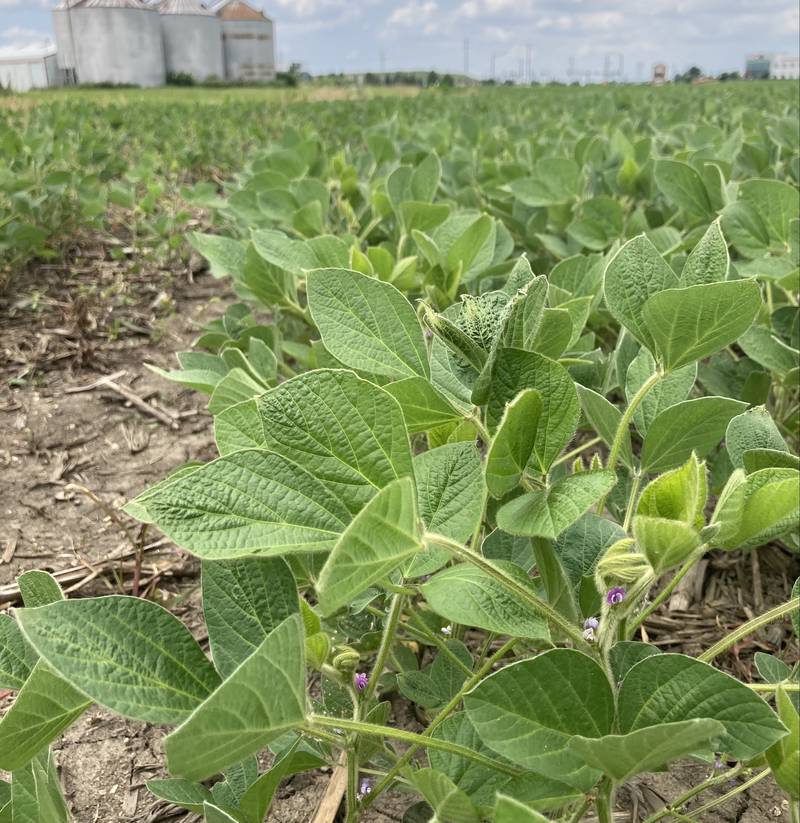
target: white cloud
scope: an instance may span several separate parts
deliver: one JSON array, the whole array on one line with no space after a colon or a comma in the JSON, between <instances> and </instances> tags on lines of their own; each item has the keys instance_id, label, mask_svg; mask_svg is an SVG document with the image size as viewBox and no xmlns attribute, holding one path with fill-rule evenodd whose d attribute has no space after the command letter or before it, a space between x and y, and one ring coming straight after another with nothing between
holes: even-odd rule
<instances>
[{"instance_id":1,"label":"white cloud","mask_svg":"<svg viewBox=\"0 0 800 823\"><path fill-rule=\"evenodd\" d=\"M407 26L424 25L431 25L432 18L438 9L438 3L434 0L410 0L405 5L395 8L388 19L389 25Z\"/></svg>"}]
</instances>

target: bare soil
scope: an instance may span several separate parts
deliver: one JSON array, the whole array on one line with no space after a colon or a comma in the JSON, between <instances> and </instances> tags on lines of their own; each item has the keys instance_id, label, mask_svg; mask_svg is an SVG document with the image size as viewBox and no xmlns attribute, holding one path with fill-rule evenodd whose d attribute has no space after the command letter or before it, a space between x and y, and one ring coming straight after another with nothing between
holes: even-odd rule
<instances>
[{"instance_id":1,"label":"bare soil","mask_svg":"<svg viewBox=\"0 0 800 823\"><path fill-rule=\"evenodd\" d=\"M220 315L234 298L224 283L199 270L199 263L160 268L110 260L100 242L75 252L68 267L40 266L19 279L26 287L0 299L0 610L18 602L15 577L30 568L55 572L65 589L77 596L121 592L153 597L173 609L204 643L197 562L154 533L148 533L120 512L120 505L182 463L214 457L213 428L202 397L153 375L144 364L173 368L175 352L188 349L203 323ZM149 796L144 781L163 775L162 730L118 718L93 707L55 746L66 794L77 821L159 821L196 819ZM730 627L787 598L797 563L779 548L770 547L750 558L733 553L713 557L683 602L661 610L647 624L647 637L666 650L700 651ZM644 776L620 800L626 819L640 820L709 776L709 766L685 762L667 774ZM755 823L789 819L784 797L771 780L766 780L701 819L710 823ZM327 772L297 776L283 786L269 819L275 823L309 823L330 781ZM752 677L752 653L786 648L786 628L774 625L736 649L723 663L739 677ZM378 800L364 823L399 821L413 800L407 795L389 795ZM101 382L109 378L151 408L149 412ZM414 727L410 712L398 706L394 722ZM0 693L0 715L13 697ZM796 657L796 644L786 658Z\"/></svg>"}]
</instances>

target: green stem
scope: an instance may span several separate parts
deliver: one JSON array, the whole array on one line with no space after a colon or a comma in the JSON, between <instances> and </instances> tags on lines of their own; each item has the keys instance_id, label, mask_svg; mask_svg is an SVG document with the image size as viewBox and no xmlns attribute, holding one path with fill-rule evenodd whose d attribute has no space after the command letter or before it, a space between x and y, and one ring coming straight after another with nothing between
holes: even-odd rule
<instances>
[{"instance_id":1,"label":"green stem","mask_svg":"<svg viewBox=\"0 0 800 823\"><path fill-rule=\"evenodd\" d=\"M591 797L587 795L569 819L568 823L581 823L583 820L586 812L591 804Z\"/></svg>"},{"instance_id":2,"label":"green stem","mask_svg":"<svg viewBox=\"0 0 800 823\"><path fill-rule=\"evenodd\" d=\"M733 769L712 776L702 783L694 787L679 797L674 801L662 809L647 818L643 823L656 823L664 818L674 814L681 807L698 795L710 788L722 783L726 783L738 776L745 768L742 764Z\"/></svg>"},{"instance_id":3,"label":"green stem","mask_svg":"<svg viewBox=\"0 0 800 823\"><path fill-rule=\"evenodd\" d=\"M791 823L800 823L800 800L795 800L790 802L790 819Z\"/></svg>"},{"instance_id":4,"label":"green stem","mask_svg":"<svg viewBox=\"0 0 800 823\"><path fill-rule=\"evenodd\" d=\"M362 695L362 703L367 704L375 694L379 679L386 665L395 637L405 602L404 594L395 594L387 617L381 641L368 683Z\"/></svg>"},{"instance_id":5,"label":"green stem","mask_svg":"<svg viewBox=\"0 0 800 823\"><path fill-rule=\"evenodd\" d=\"M465 694L477 685L492 669L496 663L512 650L518 639L514 638L508 641L489 658L462 686L456 694L439 712L421 736L427 739L444 722L459 705ZM421 743L410 746L388 773L385 778L376 785L362 803L364 809L368 808L381 793L388 788L397 777L402 769L410 762L413 756L426 744Z\"/></svg>"},{"instance_id":6,"label":"green stem","mask_svg":"<svg viewBox=\"0 0 800 823\"><path fill-rule=\"evenodd\" d=\"M644 623L646 619L658 609L670 596L678 584L705 553L707 546L704 544L699 547L684 563L675 575L648 607L643 610L638 616L629 623L627 634L628 638L631 638L639 627Z\"/></svg>"},{"instance_id":7,"label":"green stem","mask_svg":"<svg viewBox=\"0 0 800 823\"><path fill-rule=\"evenodd\" d=\"M753 683L745 684L751 689L757 692L772 692L776 691L780 688L787 692L800 692L800 684L784 682L782 683L765 683L767 684Z\"/></svg>"},{"instance_id":8,"label":"green stem","mask_svg":"<svg viewBox=\"0 0 800 823\"><path fill-rule=\"evenodd\" d=\"M413 622L413 627L406 625L405 628L407 632L410 628L419 635L422 635L424 639L437 647L441 652L447 656L450 661L468 676L472 676L472 670L447 646L445 642L432 631L425 626L424 622L416 613L412 613L411 618Z\"/></svg>"},{"instance_id":9,"label":"green stem","mask_svg":"<svg viewBox=\"0 0 800 823\"><path fill-rule=\"evenodd\" d=\"M480 555L448 538L441 535L430 533L426 535L426 540L448 550L456 557L472 564L501 584L505 588L511 592L537 614L553 623L566 635L572 640L576 647L586 650L593 648L583 638L581 631L567 620L549 604L540 598L528 588L485 559Z\"/></svg>"},{"instance_id":10,"label":"green stem","mask_svg":"<svg viewBox=\"0 0 800 823\"><path fill-rule=\"evenodd\" d=\"M607 468L614 470L618 462L618 458L635 412L650 390L662 379L661 371L655 371L645 382L636 393L623 414L612 444L608 459Z\"/></svg>"},{"instance_id":11,"label":"green stem","mask_svg":"<svg viewBox=\"0 0 800 823\"><path fill-rule=\"evenodd\" d=\"M599 785L596 801L597 814L599 823L613 823L614 817L615 788L613 782L607 778Z\"/></svg>"},{"instance_id":12,"label":"green stem","mask_svg":"<svg viewBox=\"0 0 800 823\"><path fill-rule=\"evenodd\" d=\"M521 774L522 770L509 766L505 763L478 753L467 747L445 740L419 734L400 729L353 720L314 714L310 716L311 726L307 729L313 734L314 725L326 728L333 728L376 737L386 737L404 742L442 751L470 760L478 764L509 775L516 776Z\"/></svg>"},{"instance_id":13,"label":"green stem","mask_svg":"<svg viewBox=\"0 0 800 823\"><path fill-rule=\"evenodd\" d=\"M482 441L488 446L492 443L492 438L482 421L478 413L474 413L467 418L475 427Z\"/></svg>"},{"instance_id":14,"label":"green stem","mask_svg":"<svg viewBox=\"0 0 800 823\"><path fill-rule=\"evenodd\" d=\"M357 736L355 736L355 743L346 753L347 765L346 810L346 818L345 823L356 823L358 815L358 796L359 768L357 752L358 748L357 741Z\"/></svg>"},{"instance_id":15,"label":"green stem","mask_svg":"<svg viewBox=\"0 0 800 823\"><path fill-rule=\"evenodd\" d=\"M710 662L744 638L756 632L763 627L790 614L798 609L798 602L794 598L745 623L715 644L697 659L706 662Z\"/></svg>"},{"instance_id":16,"label":"green stem","mask_svg":"<svg viewBox=\"0 0 800 823\"><path fill-rule=\"evenodd\" d=\"M636 505L639 490L641 482L641 471L634 471L632 487L629 493L629 497L628 504L623 525L623 530L628 534Z\"/></svg>"},{"instance_id":17,"label":"green stem","mask_svg":"<svg viewBox=\"0 0 800 823\"><path fill-rule=\"evenodd\" d=\"M592 447L602 442L602 437L596 437L563 455L552 463L551 469L572 459Z\"/></svg>"},{"instance_id":18,"label":"green stem","mask_svg":"<svg viewBox=\"0 0 800 823\"><path fill-rule=\"evenodd\" d=\"M701 820L704 813L724 803L747 790L760 781L770 775L771 769L767 768L758 773L740 785L723 795L691 811L692 816L696 817Z\"/></svg>"}]
</instances>

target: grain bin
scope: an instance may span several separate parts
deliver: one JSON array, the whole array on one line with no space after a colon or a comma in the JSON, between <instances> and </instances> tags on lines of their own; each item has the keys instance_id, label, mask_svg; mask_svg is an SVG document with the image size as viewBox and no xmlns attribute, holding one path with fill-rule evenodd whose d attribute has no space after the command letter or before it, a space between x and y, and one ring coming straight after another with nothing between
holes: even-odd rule
<instances>
[{"instance_id":1,"label":"grain bin","mask_svg":"<svg viewBox=\"0 0 800 823\"><path fill-rule=\"evenodd\" d=\"M159 7L163 37L166 71L171 74L185 73L198 80L204 80L210 77L224 78L225 74L222 41L222 24L220 18L203 6L199 0L163 0Z\"/></svg>"},{"instance_id":2,"label":"grain bin","mask_svg":"<svg viewBox=\"0 0 800 823\"><path fill-rule=\"evenodd\" d=\"M166 77L160 15L155 8L149 7L139 0L80 0L64 11L70 25L77 83L85 84L129 84L143 86L156 86L164 84Z\"/></svg>"},{"instance_id":3,"label":"grain bin","mask_svg":"<svg viewBox=\"0 0 800 823\"><path fill-rule=\"evenodd\" d=\"M261 12L242 0L225 0L213 9L221 21L226 74L227 79L249 82L266 82L275 79L275 50L273 21Z\"/></svg>"},{"instance_id":4,"label":"grain bin","mask_svg":"<svg viewBox=\"0 0 800 823\"><path fill-rule=\"evenodd\" d=\"M65 72L68 77L74 77L75 63L71 10L82 0L63 0L53 10L53 16L54 30L57 47L57 60L58 68Z\"/></svg>"}]
</instances>

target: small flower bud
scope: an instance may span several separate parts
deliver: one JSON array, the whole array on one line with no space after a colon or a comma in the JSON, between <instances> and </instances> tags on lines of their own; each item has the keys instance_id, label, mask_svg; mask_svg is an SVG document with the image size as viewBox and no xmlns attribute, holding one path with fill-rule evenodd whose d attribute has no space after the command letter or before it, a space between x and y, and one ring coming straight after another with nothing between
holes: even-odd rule
<instances>
[{"instance_id":1,"label":"small flower bud","mask_svg":"<svg viewBox=\"0 0 800 823\"><path fill-rule=\"evenodd\" d=\"M441 628L441 633L449 638L452 634L452 625L449 624Z\"/></svg>"},{"instance_id":2,"label":"small flower bud","mask_svg":"<svg viewBox=\"0 0 800 823\"><path fill-rule=\"evenodd\" d=\"M363 692L367 687L369 682L369 678L367 674L362 672L354 674L354 685L358 692Z\"/></svg>"}]
</instances>

